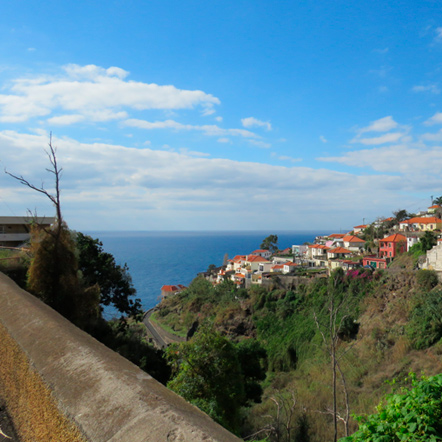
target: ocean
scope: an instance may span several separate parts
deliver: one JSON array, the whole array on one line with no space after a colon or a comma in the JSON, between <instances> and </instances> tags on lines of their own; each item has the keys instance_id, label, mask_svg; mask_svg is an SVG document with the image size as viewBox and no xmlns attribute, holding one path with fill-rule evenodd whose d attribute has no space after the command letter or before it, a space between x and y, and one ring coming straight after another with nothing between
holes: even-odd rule
<instances>
[{"instance_id":1,"label":"ocean","mask_svg":"<svg viewBox=\"0 0 442 442\"><path fill-rule=\"evenodd\" d=\"M144 311L154 307L159 301L160 292L163 285L181 284L187 286L196 277L198 273L207 270L210 264L221 266L226 253L230 258L240 254L248 254L254 250L259 248L263 239L271 234L278 234L278 246L281 250L296 244L302 244L306 242L312 242L316 236L324 234L320 232L306 231L280 232L178 232L123 232L85 232L91 236L97 238L103 243L103 249L114 256L118 265L127 264L134 286L137 291L136 297L140 298Z\"/></svg>"}]
</instances>

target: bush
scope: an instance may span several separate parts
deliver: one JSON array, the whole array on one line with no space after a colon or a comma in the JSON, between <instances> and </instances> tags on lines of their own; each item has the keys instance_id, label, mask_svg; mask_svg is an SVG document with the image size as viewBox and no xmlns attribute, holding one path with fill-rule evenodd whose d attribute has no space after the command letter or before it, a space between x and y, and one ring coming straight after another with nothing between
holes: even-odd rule
<instances>
[{"instance_id":1,"label":"bush","mask_svg":"<svg viewBox=\"0 0 442 442\"><path fill-rule=\"evenodd\" d=\"M434 291L422 296L412 311L410 320L407 326L407 333L415 349L424 349L429 347L438 341L442 338L442 291Z\"/></svg>"},{"instance_id":2,"label":"bush","mask_svg":"<svg viewBox=\"0 0 442 442\"><path fill-rule=\"evenodd\" d=\"M429 291L433 288L438 284L438 278L437 273L433 270L419 270L416 275L417 281L418 284L421 289Z\"/></svg>"},{"instance_id":3,"label":"bush","mask_svg":"<svg viewBox=\"0 0 442 442\"><path fill-rule=\"evenodd\" d=\"M384 403L378 406L378 413L370 416L361 416L357 418L360 424L358 431L351 436L340 439L340 442L397 442L401 441L424 442L435 442L442 439L442 423L440 417L442 413L442 374L419 380L412 374L412 389L402 389L401 393L386 396Z\"/></svg>"}]
</instances>

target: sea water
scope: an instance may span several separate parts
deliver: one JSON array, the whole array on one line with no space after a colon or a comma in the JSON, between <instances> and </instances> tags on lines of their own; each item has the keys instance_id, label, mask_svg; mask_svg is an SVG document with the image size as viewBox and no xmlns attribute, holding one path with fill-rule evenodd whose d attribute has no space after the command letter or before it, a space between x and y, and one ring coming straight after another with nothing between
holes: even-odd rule
<instances>
[{"instance_id":1,"label":"sea water","mask_svg":"<svg viewBox=\"0 0 442 442\"><path fill-rule=\"evenodd\" d=\"M206 271L210 264L221 266L225 255L232 259L235 255L245 255L260 247L262 240L271 234L278 234L278 246L281 250L296 244L302 244L306 242L313 242L314 238L324 233L309 231L281 232L133 232L86 232L91 236L100 240L103 244L103 249L114 256L117 264L128 265L133 284L137 291L136 297L140 299L144 310L154 307L159 301L162 286L180 284L188 286L198 273Z\"/></svg>"}]
</instances>

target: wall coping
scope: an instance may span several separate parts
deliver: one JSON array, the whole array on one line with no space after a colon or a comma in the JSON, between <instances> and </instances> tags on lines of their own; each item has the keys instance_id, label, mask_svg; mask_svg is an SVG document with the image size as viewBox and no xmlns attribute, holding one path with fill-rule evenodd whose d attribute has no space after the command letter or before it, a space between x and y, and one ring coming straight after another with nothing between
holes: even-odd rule
<instances>
[{"instance_id":1,"label":"wall coping","mask_svg":"<svg viewBox=\"0 0 442 442\"><path fill-rule=\"evenodd\" d=\"M0 272L0 321L27 356L34 368L51 391L61 412L78 427L87 440L94 442L200 442L240 442L238 438L216 423L204 413L165 387L129 361L106 347L71 323L38 299L21 289L5 275Z\"/></svg>"}]
</instances>

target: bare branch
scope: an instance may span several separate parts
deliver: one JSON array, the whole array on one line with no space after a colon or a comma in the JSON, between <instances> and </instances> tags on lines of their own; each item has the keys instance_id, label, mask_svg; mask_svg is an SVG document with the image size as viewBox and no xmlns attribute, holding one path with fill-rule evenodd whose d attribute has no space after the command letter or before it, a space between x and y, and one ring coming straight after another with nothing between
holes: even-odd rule
<instances>
[{"instance_id":1,"label":"bare branch","mask_svg":"<svg viewBox=\"0 0 442 442\"><path fill-rule=\"evenodd\" d=\"M1 429L1 426L0 428L0 435L8 439L11 439L11 437L5 434Z\"/></svg>"}]
</instances>

